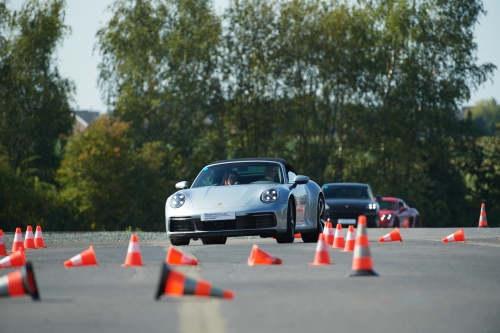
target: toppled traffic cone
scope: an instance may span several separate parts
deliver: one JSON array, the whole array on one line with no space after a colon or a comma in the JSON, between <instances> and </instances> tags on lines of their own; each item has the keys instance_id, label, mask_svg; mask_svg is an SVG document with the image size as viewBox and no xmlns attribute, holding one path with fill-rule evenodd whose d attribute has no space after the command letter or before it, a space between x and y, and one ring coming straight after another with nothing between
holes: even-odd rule
<instances>
[{"instance_id":1,"label":"toppled traffic cone","mask_svg":"<svg viewBox=\"0 0 500 333\"><path fill-rule=\"evenodd\" d=\"M466 242L465 236L462 228L459 228L461 229L452 234L442 239L443 242Z\"/></svg>"},{"instance_id":2,"label":"toppled traffic cone","mask_svg":"<svg viewBox=\"0 0 500 333\"><path fill-rule=\"evenodd\" d=\"M122 267L137 266L143 266L141 254L138 241L138 236L132 233L128 247L126 259L124 264L122 264Z\"/></svg>"},{"instance_id":3,"label":"toppled traffic cone","mask_svg":"<svg viewBox=\"0 0 500 333\"><path fill-rule=\"evenodd\" d=\"M27 249L35 249L34 235L33 234L32 228L31 226L27 226L27 229L25 235L24 244L24 248Z\"/></svg>"},{"instance_id":4,"label":"toppled traffic cone","mask_svg":"<svg viewBox=\"0 0 500 333\"><path fill-rule=\"evenodd\" d=\"M408 220L404 220L404 225L403 223L404 227L405 228L409 228L409 221Z\"/></svg>"},{"instance_id":5,"label":"toppled traffic cone","mask_svg":"<svg viewBox=\"0 0 500 333\"><path fill-rule=\"evenodd\" d=\"M4 240L3 232L0 228L0 256L6 256L7 254L6 248Z\"/></svg>"},{"instance_id":6,"label":"toppled traffic cone","mask_svg":"<svg viewBox=\"0 0 500 333\"><path fill-rule=\"evenodd\" d=\"M379 242L388 242L397 241L402 242L402 239L398 228L396 226L395 230L392 231L384 236L380 238L379 237Z\"/></svg>"},{"instance_id":7,"label":"toppled traffic cone","mask_svg":"<svg viewBox=\"0 0 500 333\"><path fill-rule=\"evenodd\" d=\"M369 245L369 239L367 235L366 228L366 216L362 215L358 217L358 223L357 230L354 253L353 255L352 270L348 274L349 277L356 276L377 276L377 274L373 271L371 255Z\"/></svg>"},{"instance_id":8,"label":"toppled traffic cone","mask_svg":"<svg viewBox=\"0 0 500 333\"><path fill-rule=\"evenodd\" d=\"M332 246L334 241L334 236L332 222L331 224L330 219L328 219L325 223L323 233L325 237L325 242L327 245Z\"/></svg>"},{"instance_id":9,"label":"toppled traffic cone","mask_svg":"<svg viewBox=\"0 0 500 333\"><path fill-rule=\"evenodd\" d=\"M0 297L18 297L29 294L33 300L38 300L40 299L37 285L33 268L31 262L27 262L25 267L24 265L21 269L10 273L4 276L0 277Z\"/></svg>"},{"instance_id":10,"label":"toppled traffic cone","mask_svg":"<svg viewBox=\"0 0 500 333\"><path fill-rule=\"evenodd\" d=\"M36 229L34 241L35 241L35 247L38 248L46 248L43 237L42 233L41 226L37 226Z\"/></svg>"},{"instance_id":11,"label":"toppled traffic cone","mask_svg":"<svg viewBox=\"0 0 500 333\"><path fill-rule=\"evenodd\" d=\"M277 265L282 264L282 260L271 255L264 251L259 249L257 245L253 245L250 255L247 262L249 266L258 265L273 265L273 264Z\"/></svg>"},{"instance_id":12,"label":"toppled traffic cone","mask_svg":"<svg viewBox=\"0 0 500 333\"><path fill-rule=\"evenodd\" d=\"M319 236L317 244L314 262L308 264L311 265L327 265L331 264L329 255L327 247L325 241L325 237L323 233L320 233Z\"/></svg>"},{"instance_id":13,"label":"toppled traffic cone","mask_svg":"<svg viewBox=\"0 0 500 333\"><path fill-rule=\"evenodd\" d=\"M340 252L352 252L354 251L355 243L355 239L354 228L351 224L348 229L347 237L346 238L345 242L345 246L343 250Z\"/></svg>"},{"instance_id":14,"label":"toppled traffic cone","mask_svg":"<svg viewBox=\"0 0 500 333\"><path fill-rule=\"evenodd\" d=\"M0 262L0 268L20 267L21 266L25 265L26 261L25 254L24 256L24 251L19 250L17 251L12 253L8 256L1 259Z\"/></svg>"},{"instance_id":15,"label":"toppled traffic cone","mask_svg":"<svg viewBox=\"0 0 500 333\"><path fill-rule=\"evenodd\" d=\"M342 230L342 226L339 222L339 224L337 224L333 243L332 248L342 248L342 250L345 246L345 242Z\"/></svg>"},{"instance_id":16,"label":"toppled traffic cone","mask_svg":"<svg viewBox=\"0 0 500 333\"><path fill-rule=\"evenodd\" d=\"M19 250L24 251L23 236L22 238L21 230L20 228L16 228L15 237L14 235L14 240L12 248L12 252L15 252Z\"/></svg>"},{"instance_id":17,"label":"toppled traffic cone","mask_svg":"<svg viewBox=\"0 0 500 333\"><path fill-rule=\"evenodd\" d=\"M209 282L202 280L197 280L187 277L183 273L173 270L165 263L163 263L161 271L160 278L155 297L156 301L164 294L171 296L175 296L180 297L184 295L191 295L199 297L207 297L211 296L224 298L226 299L230 299L234 298L234 293L229 290L213 287Z\"/></svg>"},{"instance_id":18,"label":"toppled traffic cone","mask_svg":"<svg viewBox=\"0 0 500 333\"><path fill-rule=\"evenodd\" d=\"M66 268L82 266L88 266L93 265L98 266L93 246L91 246L86 250L68 260L63 264Z\"/></svg>"},{"instance_id":19,"label":"toppled traffic cone","mask_svg":"<svg viewBox=\"0 0 500 333\"><path fill-rule=\"evenodd\" d=\"M180 251L176 249L171 245L170 246L170 247L166 257L166 263L172 265L197 265L198 261L186 255Z\"/></svg>"},{"instance_id":20,"label":"toppled traffic cone","mask_svg":"<svg viewBox=\"0 0 500 333\"><path fill-rule=\"evenodd\" d=\"M488 228L486 215L485 208L485 204L483 203L482 202L480 214L479 223L478 227Z\"/></svg>"}]
</instances>

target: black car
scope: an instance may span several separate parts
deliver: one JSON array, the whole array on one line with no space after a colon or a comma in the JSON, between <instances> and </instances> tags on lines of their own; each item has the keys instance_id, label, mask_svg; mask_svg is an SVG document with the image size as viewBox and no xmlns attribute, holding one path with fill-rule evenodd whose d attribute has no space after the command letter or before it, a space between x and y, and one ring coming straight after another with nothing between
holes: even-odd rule
<instances>
[{"instance_id":1,"label":"black car","mask_svg":"<svg viewBox=\"0 0 500 333\"><path fill-rule=\"evenodd\" d=\"M326 216L330 221L334 228L339 222L343 227L350 225L357 227L358 217L365 214L368 227L378 227L378 222L379 204L374 199L372 191L368 184L358 183L328 183L323 185L322 189L325 197L326 205Z\"/></svg>"}]
</instances>

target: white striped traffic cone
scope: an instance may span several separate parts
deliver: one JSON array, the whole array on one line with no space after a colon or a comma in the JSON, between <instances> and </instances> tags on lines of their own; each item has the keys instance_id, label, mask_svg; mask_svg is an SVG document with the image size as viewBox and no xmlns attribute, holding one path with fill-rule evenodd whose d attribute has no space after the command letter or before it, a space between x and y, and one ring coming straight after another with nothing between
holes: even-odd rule
<instances>
[{"instance_id":1,"label":"white striped traffic cone","mask_svg":"<svg viewBox=\"0 0 500 333\"><path fill-rule=\"evenodd\" d=\"M352 265L352 270L348 274L349 277L356 276L377 276L378 274L373 271L370 248L369 247L369 239L367 235L366 228L366 217L362 214L358 219L358 223L355 246Z\"/></svg>"},{"instance_id":2,"label":"white striped traffic cone","mask_svg":"<svg viewBox=\"0 0 500 333\"><path fill-rule=\"evenodd\" d=\"M24 241L24 248L27 249L35 249L34 235L33 234L32 228L31 226L27 226L27 228Z\"/></svg>"},{"instance_id":3,"label":"white striped traffic cone","mask_svg":"<svg viewBox=\"0 0 500 333\"><path fill-rule=\"evenodd\" d=\"M15 237L14 235L14 240L12 248L12 252L15 252L19 250L24 251L23 237L22 236L21 232L21 228L16 228Z\"/></svg>"},{"instance_id":4,"label":"white striped traffic cone","mask_svg":"<svg viewBox=\"0 0 500 333\"><path fill-rule=\"evenodd\" d=\"M139 246L138 239L137 235L133 234L131 237L128 248L126 260L122 267L137 266L144 266L142 262L142 259Z\"/></svg>"}]
</instances>

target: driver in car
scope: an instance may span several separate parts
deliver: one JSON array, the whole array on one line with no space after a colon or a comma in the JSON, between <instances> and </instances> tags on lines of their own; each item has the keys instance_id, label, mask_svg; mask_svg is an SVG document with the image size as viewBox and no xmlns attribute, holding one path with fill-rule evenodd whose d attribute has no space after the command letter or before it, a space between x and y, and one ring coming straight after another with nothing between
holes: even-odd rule
<instances>
[{"instance_id":1,"label":"driver in car","mask_svg":"<svg viewBox=\"0 0 500 333\"><path fill-rule=\"evenodd\" d=\"M228 174L226 179L224 181L224 185L235 185L237 184L238 176L236 172L233 171Z\"/></svg>"},{"instance_id":2,"label":"driver in car","mask_svg":"<svg viewBox=\"0 0 500 333\"><path fill-rule=\"evenodd\" d=\"M269 181L276 182L276 180L275 180L277 172L276 167L272 166L266 166L265 171L265 178L261 180L264 181Z\"/></svg>"}]
</instances>

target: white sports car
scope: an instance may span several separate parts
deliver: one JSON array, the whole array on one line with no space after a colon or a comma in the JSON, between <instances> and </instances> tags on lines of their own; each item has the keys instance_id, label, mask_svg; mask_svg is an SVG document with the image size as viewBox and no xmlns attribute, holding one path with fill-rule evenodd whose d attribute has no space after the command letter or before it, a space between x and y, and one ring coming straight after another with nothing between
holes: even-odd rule
<instances>
[{"instance_id":1,"label":"white sports car","mask_svg":"<svg viewBox=\"0 0 500 333\"><path fill-rule=\"evenodd\" d=\"M176 184L178 191L167 199L165 209L167 235L172 245L188 245L191 239L201 239L204 244L226 244L227 237L256 235L263 237L275 237L278 243L293 243L296 233L300 233L304 242L317 242L318 236L322 232L325 218L325 202L321 187L306 176L298 175L292 166L286 160L275 158L248 158L213 162L202 169L189 189L185 180Z\"/></svg>"}]
</instances>

